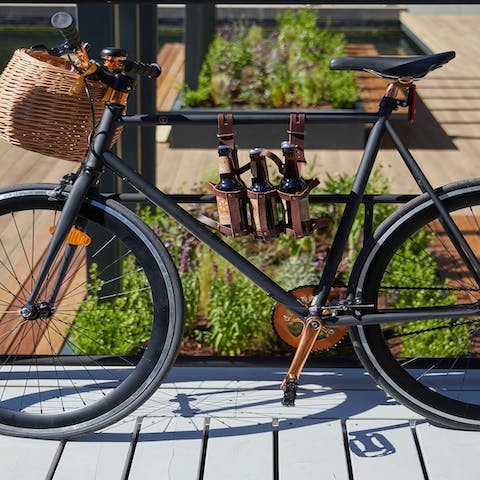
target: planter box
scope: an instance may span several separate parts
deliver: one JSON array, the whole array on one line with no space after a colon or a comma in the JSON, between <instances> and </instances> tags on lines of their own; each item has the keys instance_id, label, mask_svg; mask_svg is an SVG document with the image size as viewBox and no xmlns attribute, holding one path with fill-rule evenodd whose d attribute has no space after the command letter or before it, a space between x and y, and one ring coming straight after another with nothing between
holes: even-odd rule
<instances>
[{"instance_id":1,"label":"planter box","mask_svg":"<svg viewBox=\"0 0 480 480\"><path fill-rule=\"evenodd\" d=\"M305 149L363 149L365 142L365 127L363 123L355 122L309 123L307 118L305 125ZM268 123L245 125L235 125L235 141L239 148L247 149L256 147L271 148L279 148L282 141L288 140L288 120L284 125L277 123ZM206 124L191 125L187 124L172 125L168 140L171 148L214 148L218 145L216 125ZM359 113L364 111L360 102L356 108L351 110L323 110L320 112L342 112ZM254 113L282 112L289 113L296 110L260 110L250 111ZM198 109L198 113L220 113L227 110L215 109ZM172 110L181 112L180 104L178 99ZM308 110L300 110L306 113L308 118Z\"/></svg>"}]
</instances>

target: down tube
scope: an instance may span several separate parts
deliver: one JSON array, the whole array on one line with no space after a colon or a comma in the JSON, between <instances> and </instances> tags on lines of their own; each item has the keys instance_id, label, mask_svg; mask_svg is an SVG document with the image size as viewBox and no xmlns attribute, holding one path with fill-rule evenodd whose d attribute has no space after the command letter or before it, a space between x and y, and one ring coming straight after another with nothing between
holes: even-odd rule
<instances>
[{"instance_id":1,"label":"down tube","mask_svg":"<svg viewBox=\"0 0 480 480\"><path fill-rule=\"evenodd\" d=\"M107 167L122 178L127 180L131 185L182 225L197 238L223 257L263 290L266 294L285 306L301 318L306 318L310 311L295 298L223 241L200 222L173 201L166 195L125 164L122 160L110 151L106 151L103 156Z\"/></svg>"}]
</instances>

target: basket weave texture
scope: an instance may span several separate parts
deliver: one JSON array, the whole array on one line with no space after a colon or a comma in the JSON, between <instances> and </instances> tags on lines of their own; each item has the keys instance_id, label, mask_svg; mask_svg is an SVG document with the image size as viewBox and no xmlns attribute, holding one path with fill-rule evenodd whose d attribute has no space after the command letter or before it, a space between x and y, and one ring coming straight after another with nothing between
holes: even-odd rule
<instances>
[{"instance_id":1,"label":"basket weave texture","mask_svg":"<svg viewBox=\"0 0 480 480\"><path fill-rule=\"evenodd\" d=\"M63 58L54 57L44 52L21 49L16 51L0 77L0 137L10 143L31 151L67 160L81 161L85 154L88 144L88 136L93 128L90 105L84 90L78 95L69 94L70 88L77 83L79 76L72 68L71 62ZM100 119L104 106L102 99L107 87L100 82L88 80L88 83L93 101L96 121Z\"/></svg>"}]
</instances>

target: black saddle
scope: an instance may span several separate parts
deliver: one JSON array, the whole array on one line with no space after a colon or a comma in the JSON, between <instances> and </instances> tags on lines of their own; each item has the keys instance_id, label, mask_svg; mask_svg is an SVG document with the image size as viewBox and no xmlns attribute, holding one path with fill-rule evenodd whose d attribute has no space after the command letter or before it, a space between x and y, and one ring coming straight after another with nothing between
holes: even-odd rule
<instances>
[{"instance_id":1,"label":"black saddle","mask_svg":"<svg viewBox=\"0 0 480 480\"><path fill-rule=\"evenodd\" d=\"M336 57L331 60L329 65L331 70L358 70L370 72L384 78L396 79L401 78L408 78L419 79L424 77L431 71L440 67L455 57L455 51L449 51L437 54L417 56L356 56Z\"/></svg>"}]
</instances>

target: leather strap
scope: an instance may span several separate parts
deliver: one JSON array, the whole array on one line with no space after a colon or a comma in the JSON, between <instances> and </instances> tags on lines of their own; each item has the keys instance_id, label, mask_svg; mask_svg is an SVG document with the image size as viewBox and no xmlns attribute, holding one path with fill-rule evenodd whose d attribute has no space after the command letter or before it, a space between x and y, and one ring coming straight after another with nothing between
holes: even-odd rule
<instances>
[{"instance_id":1,"label":"leather strap","mask_svg":"<svg viewBox=\"0 0 480 480\"><path fill-rule=\"evenodd\" d=\"M260 155L269 159L273 161L277 166L280 173L283 174L284 172L284 166L281 159L275 154L272 152L268 150L264 149L260 152Z\"/></svg>"},{"instance_id":2,"label":"leather strap","mask_svg":"<svg viewBox=\"0 0 480 480\"><path fill-rule=\"evenodd\" d=\"M237 150L234 139L233 114L229 113L219 113L217 117L217 136L219 145L225 145L232 149L232 156L233 166L237 174L239 174L239 163Z\"/></svg>"},{"instance_id":3,"label":"leather strap","mask_svg":"<svg viewBox=\"0 0 480 480\"><path fill-rule=\"evenodd\" d=\"M219 113L217 117L218 130L217 131L217 137L219 141L219 145L225 145L233 149L235 148L234 140L233 117L232 113Z\"/></svg>"},{"instance_id":4,"label":"leather strap","mask_svg":"<svg viewBox=\"0 0 480 480\"><path fill-rule=\"evenodd\" d=\"M287 132L289 136L289 142L297 147L296 148L297 162L302 163L306 163L304 152L305 123L305 113L291 113L290 116L289 128Z\"/></svg>"}]
</instances>

